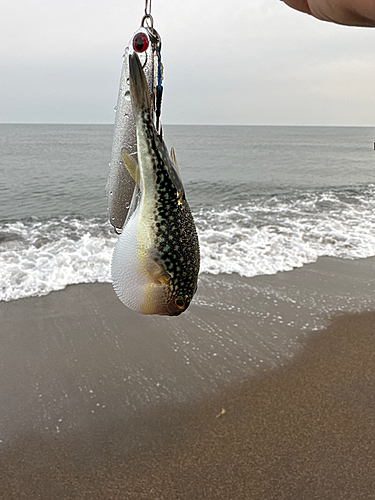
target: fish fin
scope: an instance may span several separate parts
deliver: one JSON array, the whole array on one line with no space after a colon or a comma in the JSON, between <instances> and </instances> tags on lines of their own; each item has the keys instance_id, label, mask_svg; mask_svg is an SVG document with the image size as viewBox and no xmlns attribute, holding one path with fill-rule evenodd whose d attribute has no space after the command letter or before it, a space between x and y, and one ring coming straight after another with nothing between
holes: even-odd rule
<instances>
[{"instance_id":1,"label":"fish fin","mask_svg":"<svg viewBox=\"0 0 375 500\"><path fill-rule=\"evenodd\" d=\"M133 155L132 157L124 147L121 151L122 157L123 160L126 168L131 176L138 186L140 186L140 171L139 166L137 162L134 157Z\"/></svg>"},{"instance_id":2,"label":"fish fin","mask_svg":"<svg viewBox=\"0 0 375 500\"><path fill-rule=\"evenodd\" d=\"M154 283L160 285L158 284L164 285L168 283L170 281L171 277L170 275L164 267L163 264L161 264L157 262L153 259L151 259L148 265L148 271L153 279Z\"/></svg>"},{"instance_id":3,"label":"fish fin","mask_svg":"<svg viewBox=\"0 0 375 500\"><path fill-rule=\"evenodd\" d=\"M178 203L180 206L183 202L184 196L184 190L178 165L177 160L177 159L174 147L172 145L170 154L172 162L175 168L176 173L178 178L178 182L176 182L176 178L174 179L177 189Z\"/></svg>"},{"instance_id":4,"label":"fish fin","mask_svg":"<svg viewBox=\"0 0 375 500\"><path fill-rule=\"evenodd\" d=\"M160 284L165 285L170 281L170 275L167 273L161 273L157 278Z\"/></svg>"},{"instance_id":5,"label":"fish fin","mask_svg":"<svg viewBox=\"0 0 375 500\"><path fill-rule=\"evenodd\" d=\"M131 99L133 108L133 112L135 116L142 110L146 109L149 110L150 108L150 100L149 91L145 75L140 61L138 56L136 52L135 52L129 56L129 65L130 87Z\"/></svg>"},{"instance_id":6,"label":"fish fin","mask_svg":"<svg viewBox=\"0 0 375 500\"><path fill-rule=\"evenodd\" d=\"M175 155L174 150L172 147L173 153L171 150L171 157L167 163L166 162L167 169L172 181L174 184L178 192L178 196L181 201L184 197L184 189L180 174L177 163L175 163L176 156ZM174 153L174 160L172 155Z\"/></svg>"},{"instance_id":7,"label":"fish fin","mask_svg":"<svg viewBox=\"0 0 375 500\"><path fill-rule=\"evenodd\" d=\"M172 146L171 148L170 155L175 167L178 174L180 175L179 167L178 166L177 159L174 147Z\"/></svg>"}]
</instances>

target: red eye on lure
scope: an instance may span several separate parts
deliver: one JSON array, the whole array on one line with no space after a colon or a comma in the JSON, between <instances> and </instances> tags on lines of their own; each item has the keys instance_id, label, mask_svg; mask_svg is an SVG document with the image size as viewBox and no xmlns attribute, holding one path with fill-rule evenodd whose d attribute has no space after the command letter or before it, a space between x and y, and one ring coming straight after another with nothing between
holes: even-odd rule
<instances>
[{"instance_id":1,"label":"red eye on lure","mask_svg":"<svg viewBox=\"0 0 375 500\"><path fill-rule=\"evenodd\" d=\"M147 50L149 43L147 36L143 33L139 33L134 37L133 42L133 47L136 52L141 53Z\"/></svg>"}]
</instances>

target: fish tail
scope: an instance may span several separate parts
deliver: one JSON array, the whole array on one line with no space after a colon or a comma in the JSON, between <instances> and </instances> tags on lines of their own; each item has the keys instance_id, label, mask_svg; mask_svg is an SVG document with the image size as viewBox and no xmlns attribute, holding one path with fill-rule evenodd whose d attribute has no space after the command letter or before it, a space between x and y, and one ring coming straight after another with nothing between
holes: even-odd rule
<instances>
[{"instance_id":1,"label":"fish tail","mask_svg":"<svg viewBox=\"0 0 375 500\"><path fill-rule=\"evenodd\" d=\"M141 63L137 54L134 53L129 56L129 65L130 87L131 99L133 108L133 112L135 116L143 110L150 110L150 102L149 91L145 75L144 74Z\"/></svg>"}]
</instances>

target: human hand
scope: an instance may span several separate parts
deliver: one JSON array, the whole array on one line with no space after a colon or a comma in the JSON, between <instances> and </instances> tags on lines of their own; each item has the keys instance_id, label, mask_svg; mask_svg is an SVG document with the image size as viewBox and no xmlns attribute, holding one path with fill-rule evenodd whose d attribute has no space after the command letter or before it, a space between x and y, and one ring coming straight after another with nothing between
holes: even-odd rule
<instances>
[{"instance_id":1,"label":"human hand","mask_svg":"<svg viewBox=\"0 0 375 500\"><path fill-rule=\"evenodd\" d=\"M307 13L319 19L345 25L369 27L375 27L375 0L281 0L289 6L302 12Z\"/></svg>"}]
</instances>

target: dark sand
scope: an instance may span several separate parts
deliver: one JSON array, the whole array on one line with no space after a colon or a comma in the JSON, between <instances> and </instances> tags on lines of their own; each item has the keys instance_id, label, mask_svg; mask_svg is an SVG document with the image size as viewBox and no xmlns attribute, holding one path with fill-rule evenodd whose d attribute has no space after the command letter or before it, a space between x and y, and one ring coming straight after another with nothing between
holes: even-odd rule
<instances>
[{"instance_id":1,"label":"dark sand","mask_svg":"<svg viewBox=\"0 0 375 500\"><path fill-rule=\"evenodd\" d=\"M340 314L325 329L298 336L296 354L289 360L289 350L283 363L271 363L255 371L246 364L242 374L238 370L222 384L213 384L217 377L216 357L191 354L186 365L185 352L175 351L176 339L167 325L176 325L166 320L148 322L119 305L107 285L72 286L43 298L27 299L1 305L1 312L0 395L0 499L275 499L375 499L375 312ZM343 281L343 273L335 273L324 264L305 270L252 280L240 280L242 289L249 284L258 292L262 285L270 298L270 282L275 293L306 278L303 273L320 276L321 286L316 292L324 297L324 283ZM209 322L209 311L196 305L187 321L195 328L200 321ZM348 262L348 279L358 291L360 281L350 278L350 271L360 275L358 264ZM220 341L228 358L220 364L220 370L235 363L227 351L224 336ZM279 353L283 343L280 327L272 353ZM213 339L202 339L211 329L199 329L200 347ZM296 339L294 327L283 324L286 336ZM370 291L370 281L364 276L361 281L367 295ZM120 335L125 325L128 333L125 341ZM229 347L236 331L229 330ZM186 324L181 321L179 328L188 333ZM216 328L225 321L215 318ZM362 264L373 269L374 261ZM343 284L338 297L345 297ZM241 312L235 315L240 326ZM179 394L185 386L186 398ZM143 325L149 326L142 337Z\"/></svg>"}]
</instances>

